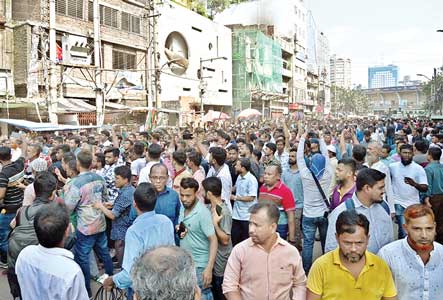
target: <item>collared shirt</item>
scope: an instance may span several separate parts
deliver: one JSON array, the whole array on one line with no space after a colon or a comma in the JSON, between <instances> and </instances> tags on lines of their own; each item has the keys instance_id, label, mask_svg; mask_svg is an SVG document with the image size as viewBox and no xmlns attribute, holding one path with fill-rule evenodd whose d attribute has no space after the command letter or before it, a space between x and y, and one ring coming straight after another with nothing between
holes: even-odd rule
<instances>
[{"instance_id":1,"label":"collared shirt","mask_svg":"<svg viewBox=\"0 0 443 300\"><path fill-rule=\"evenodd\" d=\"M129 227L132 223L130 217L130 212L132 204L134 200L133 194L134 196L135 188L131 184L127 184L118 191L118 195L112 208L112 212L115 217L112 223L111 238L113 240L124 240L126 232Z\"/></svg>"},{"instance_id":2,"label":"collared shirt","mask_svg":"<svg viewBox=\"0 0 443 300\"><path fill-rule=\"evenodd\" d=\"M367 249L373 253L377 253L384 245L388 244L394 240L393 235L393 226L391 217L386 212L381 204L373 204L369 207L364 206L358 199L355 193L352 199L353 199L356 212L365 215L370 223L369 230L369 235L370 235ZM337 248L336 231L336 222L339 214L347 209L346 207L346 203L342 203L330 213L328 220L328 227L325 248L326 253Z\"/></svg>"},{"instance_id":3,"label":"collared shirt","mask_svg":"<svg viewBox=\"0 0 443 300\"><path fill-rule=\"evenodd\" d=\"M48 299L57 300L76 299L81 300L85 300L89 299L86 289L84 276L79 266L74 260L74 255L70 251L60 248L46 248L40 245L30 245L22 250L18 257L15 269L19 283L21 287L22 300Z\"/></svg>"},{"instance_id":4,"label":"collared shirt","mask_svg":"<svg viewBox=\"0 0 443 300\"><path fill-rule=\"evenodd\" d=\"M142 213L137 217L134 222L127 231L125 239L125 246L122 267L122 271L113 276L113 281L118 288L124 289L132 286L132 282L130 276L131 269L136 259L150 249L161 246L171 246L175 245L174 234L174 229L171 221L166 216L157 214L153 211Z\"/></svg>"},{"instance_id":5,"label":"collared shirt","mask_svg":"<svg viewBox=\"0 0 443 300\"><path fill-rule=\"evenodd\" d=\"M265 168L271 165L280 165L281 167L281 163L279 159L274 155L272 159L267 161L264 161L263 164L264 168Z\"/></svg>"},{"instance_id":6,"label":"collared shirt","mask_svg":"<svg viewBox=\"0 0 443 300\"><path fill-rule=\"evenodd\" d=\"M342 186L338 185L334 188L331 200L330 207L332 211L334 209L342 203L349 199L353 197L354 194L356 189L356 185L355 184L347 191L342 190Z\"/></svg>"},{"instance_id":7,"label":"collared shirt","mask_svg":"<svg viewBox=\"0 0 443 300\"><path fill-rule=\"evenodd\" d=\"M107 165L104 167L103 178L105 179L107 187L108 193L108 201L113 202L115 201L118 195L118 193L119 189L115 186L115 168L116 168L121 165L117 162L112 165Z\"/></svg>"},{"instance_id":8,"label":"collared shirt","mask_svg":"<svg viewBox=\"0 0 443 300\"><path fill-rule=\"evenodd\" d=\"M240 292L241 299L270 300L305 299L306 291L306 277L302 265L302 261L297 249L284 240L277 236L277 240L269 253L259 245L254 243L250 238L236 245L232 251L228 261L224 275L223 286L223 293L236 292Z\"/></svg>"},{"instance_id":9,"label":"collared shirt","mask_svg":"<svg viewBox=\"0 0 443 300\"><path fill-rule=\"evenodd\" d=\"M214 167L210 168L206 177L207 178L214 176L220 178L222 182L222 195L221 193L222 198L231 212L232 212L232 206L231 208L230 198L232 190L232 178L227 164L224 164L217 172Z\"/></svg>"},{"instance_id":10,"label":"collared shirt","mask_svg":"<svg viewBox=\"0 0 443 300\"><path fill-rule=\"evenodd\" d=\"M416 183L421 184L428 184L426 173L424 170L424 168L412 161L409 165L405 166L400 162L396 162L389 166L390 171L392 180L392 187L394 198L395 204L398 204L405 208L411 205L416 204L420 202L420 198L419 191L414 187L404 182L405 177L409 177L413 179Z\"/></svg>"},{"instance_id":11,"label":"collared shirt","mask_svg":"<svg viewBox=\"0 0 443 300\"><path fill-rule=\"evenodd\" d=\"M239 220L248 221L250 217L249 208L257 202L258 187L258 183L256 177L249 172L248 172L243 176L239 175L236 182L236 196L240 197L249 196L253 196L255 200L246 202L238 200L236 202L235 200L232 215L232 219Z\"/></svg>"},{"instance_id":12,"label":"collared shirt","mask_svg":"<svg viewBox=\"0 0 443 300\"><path fill-rule=\"evenodd\" d=\"M83 172L71 180L70 183L65 186L64 201L70 211L77 211L77 228L83 235L91 235L105 231L106 227L105 217L102 211L94 208L93 205L96 202L106 202L108 199L108 194L105 180L101 176L91 172Z\"/></svg>"},{"instance_id":13,"label":"collared shirt","mask_svg":"<svg viewBox=\"0 0 443 300\"><path fill-rule=\"evenodd\" d=\"M178 224L178 220L180 212L181 204L178 193L171 189L172 188L165 187L165 191L158 193L157 199L155 207L155 212L158 214L165 215L170 219L174 226Z\"/></svg>"},{"instance_id":14,"label":"collared shirt","mask_svg":"<svg viewBox=\"0 0 443 300\"><path fill-rule=\"evenodd\" d=\"M311 173L306 164L304 157L304 151L305 139L301 137L297 152L297 161L303 184L304 203L303 206L303 216L314 218L315 217L322 217L328 209L318 188ZM325 193L327 193L332 179L332 173L327 150L326 145L323 139L320 139L320 149L322 154L325 158L325 169L323 174L319 181L320 185Z\"/></svg>"},{"instance_id":15,"label":"collared shirt","mask_svg":"<svg viewBox=\"0 0 443 300\"><path fill-rule=\"evenodd\" d=\"M275 158L280 162L283 172L284 171L289 169L289 153L285 151L283 151L281 155L278 154L278 150L275 154Z\"/></svg>"},{"instance_id":16,"label":"collared shirt","mask_svg":"<svg viewBox=\"0 0 443 300\"><path fill-rule=\"evenodd\" d=\"M265 185L261 185L259 192L259 201L270 201L276 204L279 209L280 213L278 224L288 224L288 219L286 213L290 211L295 211L295 203L293 195L290 189L280 180L270 189Z\"/></svg>"},{"instance_id":17,"label":"collared shirt","mask_svg":"<svg viewBox=\"0 0 443 300\"><path fill-rule=\"evenodd\" d=\"M187 232L184 238L180 240L180 247L188 251L192 256L197 268L206 268L209 258L209 250L210 246L209 237L215 235L215 230L212 221L212 217L211 213L206 206L205 206L198 200L190 213L186 216L184 216L185 209L181 206L180 213L179 222L183 222L187 229Z\"/></svg>"},{"instance_id":18,"label":"collared shirt","mask_svg":"<svg viewBox=\"0 0 443 300\"><path fill-rule=\"evenodd\" d=\"M426 166L425 171L427 177L428 183L428 190L426 193L427 196L443 194L443 164L433 161Z\"/></svg>"},{"instance_id":19,"label":"collared shirt","mask_svg":"<svg viewBox=\"0 0 443 300\"><path fill-rule=\"evenodd\" d=\"M303 186L301 177L300 172L297 168L297 170L287 169L289 170L284 171L282 176L282 180L285 185L290 189L293 195L295 201L296 207L296 209L302 209L303 207L304 198L303 191Z\"/></svg>"},{"instance_id":20,"label":"collared shirt","mask_svg":"<svg viewBox=\"0 0 443 300\"><path fill-rule=\"evenodd\" d=\"M313 264L308 276L307 288L312 292L321 296L321 300L334 300L338 299L345 300L380 300L385 297L387 298L396 296L397 294L392 275L387 265L382 259L367 251L365 253L365 264L357 279L351 273L342 263L339 254L339 248L324 255L316 260Z\"/></svg>"},{"instance_id":21,"label":"collared shirt","mask_svg":"<svg viewBox=\"0 0 443 300\"><path fill-rule=\"evenodd\" d=\"M382 248L378 254L386 262L390 268L396 285L398 289L398 300L426 300L443 299L443 246L435 242L433 243L434 247L430 254L430 258L425 266L423 261L411 247L410 247L407 238L395 241Z\"/></svg>"},{"instance_id":22,"label":"collared shirt","mask_svg":"<svg viewBox=\"0 0 443 300\"><path fill-rule=\"evenodd\" d=\"M184 166L183 169L179 170L176 174L173 181L173 188L178 194L180 191L180 184L182 180L183 179L192 177L192 175Z\"/></svg>"}]
</instances>

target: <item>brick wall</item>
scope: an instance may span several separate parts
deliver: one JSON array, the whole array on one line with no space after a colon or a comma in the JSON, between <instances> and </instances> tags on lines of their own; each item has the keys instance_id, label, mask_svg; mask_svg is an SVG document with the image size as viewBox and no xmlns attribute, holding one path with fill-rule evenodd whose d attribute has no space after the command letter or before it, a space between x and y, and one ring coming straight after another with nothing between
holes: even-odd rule
<instances>
[{"instance_id":1,"label":"brick wall","mask_svg":"<svg viewBox=\"0 0 443 300\"><path fill-rule=\"evenodd\" d=\"M23 25L15 28L13 35L14 49L13 53L14 61L14 84L17 86L22 85L26 85L27 81L28 61L29 63L30 57L29 53L31 46L31 39L30 41L31 33L31 26L27 25Z\"/></svg>"}]
</instances>

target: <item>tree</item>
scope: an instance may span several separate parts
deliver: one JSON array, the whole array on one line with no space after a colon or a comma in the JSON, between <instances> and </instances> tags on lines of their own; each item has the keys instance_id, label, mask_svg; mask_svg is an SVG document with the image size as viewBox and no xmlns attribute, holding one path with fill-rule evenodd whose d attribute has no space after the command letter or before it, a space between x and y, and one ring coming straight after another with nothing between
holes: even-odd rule
<instances>
[{"instance_id":1,"label":"tree","mask_svg":"<svg viewBox=\"0 0 443 300\"><path fill-rule=\"evenodd\" d=\"M439 110L441 115L441 110L443 98L443 74L437 74L436 79L431 80L425 83L422 90L426 97L427 101L425 105L425 109L431 113L435 113Z\"/></svg>"},{"instance_id":2,"label":"tree","mask_svg":"<svg viewBox=\"0 0 443 300\"><path fill-rule=\"evenodd\" d=\"M345 114L349 114L349 113L362 115L368 112L369 108L369 100L367 96L363 92L361 86L359 86L353 89L339 87L332 84L331 91L331 111L336 114L340 113Z\"/></svg>"}]
</instances>

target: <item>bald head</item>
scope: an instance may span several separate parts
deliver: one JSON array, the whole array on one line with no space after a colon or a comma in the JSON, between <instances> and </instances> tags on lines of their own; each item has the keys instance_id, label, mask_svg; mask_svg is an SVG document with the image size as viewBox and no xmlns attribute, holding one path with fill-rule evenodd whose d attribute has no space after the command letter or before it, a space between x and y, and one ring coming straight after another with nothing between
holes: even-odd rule
<instances>
[{"instance_id":1,"label":"bald head","mask_svg":"<svg viewBox=\"0 0 443 300\"><path fill-rule=\"evenodd\" d=\"M166 166L164 164L160 163L157 163L153 165L150 170L150 175L151 175L156 172L160 172L160 174L167 175L168 175L168 170Z\"/></svg>"}]
</instances>

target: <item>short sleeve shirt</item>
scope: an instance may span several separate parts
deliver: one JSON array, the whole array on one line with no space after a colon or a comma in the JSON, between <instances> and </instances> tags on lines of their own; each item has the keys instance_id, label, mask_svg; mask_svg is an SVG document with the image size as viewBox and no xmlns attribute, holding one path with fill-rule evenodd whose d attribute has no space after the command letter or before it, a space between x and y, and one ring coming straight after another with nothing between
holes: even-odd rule
<instances>
[{"instance_id":1,"label":"short sleeve shirt","mask_svg":"<svg viewBox=\"0 0 443 300\"><path fill-rule=\"evenodd\" d=\"M276 204L280 211L280 216L278 224L288 224L287 216L285 212L291 211L295 211L295 203L293 195L290 189L280 181L271 189L269 189L264 185L260 188L259 193L259 201L270 201Z\"/></svg>"},{"instance_id":2,"label":"short sleeve shirt","mask_svg":"<svg viewBox=\"0 0 443 300\"><path fill-rule=\"evenodd\" d=\"M113 240L124 240L125 238L126 232L132 222L131 222L129 214L133 200L133 196L135 189L132 185L128 184L119 190L117 198L112 209L112 213L116 217L112 223L111 238Z\"/></svg>"},{"instance_id":3,"label":"short sleeve shirt","mask_svg":"<svg viewBox=\"0 0 443 300\"><path fill-rule=\"evenodd\" d=\"M253 196L254 200L249 202L241 201L235 201L234 203L232 215L233 219L245 221L248 221L250 217L249 208L256 203L257 198L258 184L257 180L254 175L249 172L244 176L239 175L236 182L236 195L241 197L246 196Z\"/></svg>"},{"instance_id":4,"label":"short sleeve shirt","mask_svg":"<svg viewBox=\"0 0 443 300\"><path fill-rule=\"evenodd\" d=\"M0 173L0 188L6 188L6 192L3 200L5 207L13 207L17 208L22 205L23 200L24 192L23 190L15 186L7 186L11 183L23 178L24 168L24 159L20 158L14 162L4 166Z\"/></svg>"},{"instance_id":5,"label":"short sleeve shirt","mask_svg":"<svg viewBox=\"0 0 443 300\"><path fill-rule=\"evenodd\" d=\"M198 199L195 206L191 212L185 217L184 214L185 209L182 206L180 210L179 222L183 222L187 229L187 233L184 238L180 240L180 247L188 251L193 257L196 267L205 268L207 265L209 258L209 249L210 245L208 237L215 235L215 230L212 221L211 213Z\"/></svg>"},{"instance_id":6,"label":"short sleeve shirt","mask_svg":"<svg viewBox=\"0 0 443 300\"><path fill-rule=\"evenodd\" d=\"M228 245L224 245L219 242L214 267L214 272L213 270L215 276L223 277L226 265L230 254L232 250L232 243L230 239ZM231 232L232 224L232 217L230 212L225 203L221 203L222 211L222 218L220 222L220 227L226 234L230 236Z\"/></svg>"}]
</instances>

